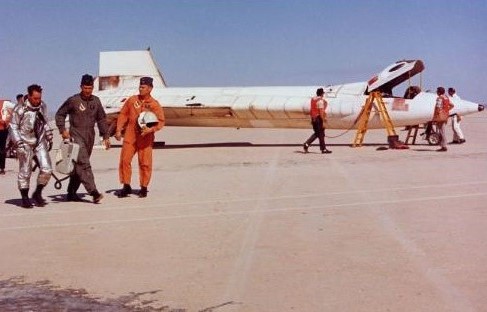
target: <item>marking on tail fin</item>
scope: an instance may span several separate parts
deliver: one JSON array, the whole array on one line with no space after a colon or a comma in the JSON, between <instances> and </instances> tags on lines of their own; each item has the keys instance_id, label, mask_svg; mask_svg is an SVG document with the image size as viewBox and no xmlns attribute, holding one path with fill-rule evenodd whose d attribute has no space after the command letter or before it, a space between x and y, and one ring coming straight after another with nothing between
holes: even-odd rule
<instances>
[{"instance_id":1,"label":"marking on tail fin","mask_svg":"<svg viewBox=\"0 0 487 312\"><path fill-rule=\"evenodd\" d=\"M112 51L100 52L99 67L99 74L97 87L99 91L121 88L137 88L139 85L140 78L145 76L153 78L154 87L160 88L166 86L165 81L149 49L142 51Z\"/></svg>"}]
</instances>

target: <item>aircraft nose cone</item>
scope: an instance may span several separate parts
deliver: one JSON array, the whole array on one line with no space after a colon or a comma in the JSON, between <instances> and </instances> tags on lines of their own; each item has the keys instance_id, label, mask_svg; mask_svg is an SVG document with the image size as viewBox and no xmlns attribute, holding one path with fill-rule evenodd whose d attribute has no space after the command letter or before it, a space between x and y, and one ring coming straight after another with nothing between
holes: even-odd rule
<instances>
[{"instance_id":1,"label":"aircraft nose cone","mask_svg":"<svg viewBox=\"0 0 487 312\"><path fill-rule=\"evenodd\" d=\"M478 106L478 111L480 112L484 110L485 106L480 104Z\"/></svg>"}]
</instances>

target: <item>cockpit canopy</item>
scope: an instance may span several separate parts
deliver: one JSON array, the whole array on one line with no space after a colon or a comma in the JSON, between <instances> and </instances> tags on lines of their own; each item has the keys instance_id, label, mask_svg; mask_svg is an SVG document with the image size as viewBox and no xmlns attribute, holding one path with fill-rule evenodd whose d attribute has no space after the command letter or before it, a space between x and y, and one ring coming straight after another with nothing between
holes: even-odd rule
<instances>
[{"instance_id":1,"label":"cockpit canopy","mask_svg":"<svg viewBox=\"0 0 487 312\"><path fill-rule=\"evenodd\" d=\"M366 91L366 95L367 94L373 91L379 91L386 94L392 94L392 89L407 80L410 79L417 74L422 72L425 68L423 62L420 60L403 60L395 63L387 67L381 72L377 75L371 78L368 82L368 86Z\"/></svg>"}]
</instances>

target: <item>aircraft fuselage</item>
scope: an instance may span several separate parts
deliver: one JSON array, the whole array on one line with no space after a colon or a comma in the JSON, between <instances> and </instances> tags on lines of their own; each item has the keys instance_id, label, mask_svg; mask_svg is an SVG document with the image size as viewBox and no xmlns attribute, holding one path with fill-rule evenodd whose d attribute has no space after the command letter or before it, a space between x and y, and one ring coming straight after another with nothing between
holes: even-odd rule
<instances>
[{"instance_id":1,"label":"aircraft fuselage","mask_svg":"<svg viewBox=\"0 0 487 312\"><path fill-rule=\"evenodd\" d=\"M155 88L152 92L152 96L160 102L164 109L167 126L233 127L238 128L310 128L309 111L309 103L311 96L319 86L308 86L306 87L253 87L199 88ZM355 122L367 97L364 93L367 85L363 83L325 87L325 97L328 102L326 128L331 129L355 129ZM406 99L399 97L382 97L395 126L399 127L426 123L432 119L437 94L426 92L421 92L412 99ZM124 100L131 95L139 93L136 88L131 89L102 91L98 95L109 113L111 108L118 111ZM459 99L452 99L455 106L452 112L465 115L479 111L479 105L474 103ZM370 129L384 128L378 114L372 114L368 125Z\"/></svg>"},{"instance_id":2,"label":"aircraft fuselage","mask_svg":"<svg viewBox=\"0 0 487 312\"><path fill-rule=\"evenodd\" d=\"M113 51L100 53L100 74L96 81L96 95L99 96L113 126L115 120L124 102L128 97L139 93L138 89L139 81L142 76L151 76L154 81L152 95L164 108L167 126L191 126L253 128L310 128L310 120L309 116L310 100L320 86L243 87L213 87L209 88L195 87L166 87L166 82L154 61L150 51ZM425 70L422 60L401 60L390 65L366 82L349 83L323 87L325 91L325 98L328 102L326 128L331 129L352 129L356 127L356 121L367 99L369 92L375 91L380 92L394 127L400 127L427 123L432 119L437 96L435 93L422 92L419 86L409 85L403 97L392 96L394 88L407 81L411 84L411 78ZM480 111L483 106L454 97L452 101L455 107L451 113L458 113L464 115ZM369 129L384 128L378 112L372 112L368 124Z\"/></svg>"}]
</instances>

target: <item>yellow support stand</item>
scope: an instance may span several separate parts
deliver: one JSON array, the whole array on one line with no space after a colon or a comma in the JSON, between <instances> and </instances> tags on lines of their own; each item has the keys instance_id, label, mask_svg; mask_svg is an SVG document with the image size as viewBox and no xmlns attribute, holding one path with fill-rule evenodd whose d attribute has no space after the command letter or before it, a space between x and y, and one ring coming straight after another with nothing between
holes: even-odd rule
<instances>
[{"instance_id":1,"label":"yellow support stand","mask_svg":"<svg viewBox=\"0 0 487 312\"><path fill-rule=\"evenodd\" d=\"M392 138L397 141L397 136L391 119L389 115L386 107L382 97L379 91L375 91L370 93L358 117L357 132L352 146L357 147L362 146L363 141L368 128L367 128L371 112L373 108L375 108L375 112L379 113L380 117L385 128L388 134L388 139L390 140ZM389 140L389 145L391 143Z\"/></svg>"}]
</instances>

